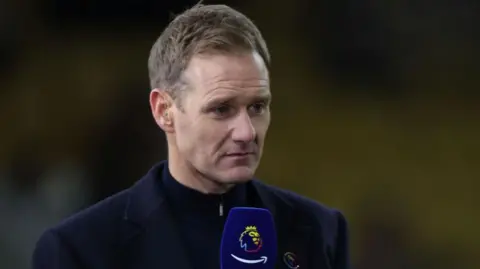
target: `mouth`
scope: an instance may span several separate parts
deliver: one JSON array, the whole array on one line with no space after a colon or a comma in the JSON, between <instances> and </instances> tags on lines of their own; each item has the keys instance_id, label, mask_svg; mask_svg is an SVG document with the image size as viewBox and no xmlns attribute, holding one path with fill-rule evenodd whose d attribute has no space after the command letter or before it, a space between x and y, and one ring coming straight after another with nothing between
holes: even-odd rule
<instances>
[{"instance_id":1,"label":"mouth","mask_svg":"<svg viewBox=\"0 0 480 269\"><path fill-rule=\"evenodd\" d=\"M253 152L234 152L232 153L228 153L224 156L231 157L244 157L256 154Z\"/></svg>"}]
</instances>

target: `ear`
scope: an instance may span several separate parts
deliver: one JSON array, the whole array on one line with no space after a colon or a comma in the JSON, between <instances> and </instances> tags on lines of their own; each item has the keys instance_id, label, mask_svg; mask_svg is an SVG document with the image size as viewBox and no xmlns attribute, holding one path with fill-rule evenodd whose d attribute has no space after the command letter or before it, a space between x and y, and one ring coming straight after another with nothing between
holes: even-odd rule
<instances>
[{"instance_id":1,"label":"ear","mask_svg":"<svg viewBox=\"0 0 480 269\"><path fill-rule=\"evenodd\" d=\"M165 91L160 89L153 89L150 93L149 100L152 114L158 126L167 133L171 133L174 132L173 121L173 108L172 110L173 101L169 94Z\"/></svg>"}]
</instances>

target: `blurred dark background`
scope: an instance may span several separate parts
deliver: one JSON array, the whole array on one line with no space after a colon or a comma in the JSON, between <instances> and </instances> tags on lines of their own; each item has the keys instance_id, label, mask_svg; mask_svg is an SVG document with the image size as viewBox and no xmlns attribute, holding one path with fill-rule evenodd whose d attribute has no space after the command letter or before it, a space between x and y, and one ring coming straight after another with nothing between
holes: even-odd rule
<instances>
[{"instance_id":1,"label":"blurred dark background","mask_svg":"<svg viewBox=\"0 0 480 269\"><path fill-rule=\"evenodd\" d=\"M258 175L268 183L290 189L343 211L349 219L355 268L364 269L428 268L443 269L480 268L480 199L474 196L480 185L480 151L479 4L471 0L448 1L404 0L300 0L296 2L238 0L203 2L228 4L251 17L263 32L272 54L273 121L267 141L266 152ZM166 154L164 136L151 117L148 106L147 58L151 46L171 18L196 2L184 0L0 0L0 268L26 269L35 242L42 231L66 216L132 184Z\"/></svg>"}]
</instances>

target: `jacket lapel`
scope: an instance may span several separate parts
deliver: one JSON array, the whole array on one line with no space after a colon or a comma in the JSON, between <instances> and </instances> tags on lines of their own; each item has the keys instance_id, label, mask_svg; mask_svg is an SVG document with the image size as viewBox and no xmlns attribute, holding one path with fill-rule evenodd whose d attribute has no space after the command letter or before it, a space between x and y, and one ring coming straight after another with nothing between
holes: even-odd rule
<instances>
[{"instance_id":1,"label":"jacket lapel","mask_svg":"<svg viewBox=\"0 0 480 269\"><path fill-rule=\"evenodd\" d=\"M140 268L145 269L161 269L166 268L191 269L188 258L182 243L180 233L176 227L174 219L164 199L161 183L161 178L164 162L155 167L131 189L130 198L127 205L124 216L124 240L122 250L120 254L121 262L117 268L134 269Z\"/></svg>"},{"instance_id":2,"label":"jacket lapel","mask_svg":"<svg viewBox=\"0 0 480 269\"><path fill-rule=\"evenodd\" d=\"M127 269L135 269L139 268L146 269L160 269L167 268L190 269L189 260L181 243L180 235L166 206L163 203L152 216L148 223L142 228L136 228L140 230L134 232L125 249L124 257L128 258L121 267Z\"/></svg>"},{"instance_id":3,"label":"jacket lapel","mask_svg":"<svg viewBox=\"0 0 480 269\"><path fill-rule=\"evenodd\" d=\"M292 228L288 230L281 231L280 238L278 248L278 256L277 261L276 268L310 268L310 264L309 259L312 256L309 252L310 239L311 231L310 227L298 227L292 226Z\"/></svg>"},{"instance_id":4,"label":"jacket lapel","mask_svg":"<svg viewBox=\"0 0 480 269\"><path fill-rule=\"evenodd\" d=\"M312 256L308 253L311 242L311 227L297 222L297 217L293 205L288 201L278 195L272 187L268 187L262 183L256 180L252 182L257 192L258 199L254 203L256 207L261 207L266 208L273 214L276 226L277 234L277 240L278 246L276 268L280 269L287 268L309 268L309 263L308 259Z\"/></svg>"}]
</instances>

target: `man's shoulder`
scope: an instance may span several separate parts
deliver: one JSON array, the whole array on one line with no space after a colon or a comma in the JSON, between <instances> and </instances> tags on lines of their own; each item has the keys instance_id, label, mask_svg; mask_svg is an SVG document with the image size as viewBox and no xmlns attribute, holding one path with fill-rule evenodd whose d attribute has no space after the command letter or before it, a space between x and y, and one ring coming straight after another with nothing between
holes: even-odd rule
<instances>
[{"instance_id":1,"label":"man's shoulder","mask_svg":"<svg viewBox=\"0 0 480 269\"><path fill-rule=\"evenodd\" d=\"M327 206L327 205L313 199L282 188L258 181L255 181L256 185L268 192L270 197L268 198L274 203L276 207L281 207L277 210L289 210L293 211L298 220L304 220L310 222L319 222L325 225L331 226L332 228L337 226L339 221L345 221L343 213L339 210L333 207Z\"/></svg>"},{"instance_id":2,"label":"man's shoulder","mask_svg":"<svg viewBox=\"0 0 480 269\"><path fill-rule=\"evenodd\" d=\"M69 265L80 261L86 264L99 264L106 267L112 260L111 258L120 244L121 222L128 199L129 188L92 205L66 218L56 225L50 228L43 233L37 241L33 255L33 264L38 268L45 268L53 266L54 261L61 261ZM65 268L77 268L72 265L72 267L65 266Z\"/></svg>"},{"instance_id":3,"label":"man's shoulder","mask_svg":"<svg viewBox=\"0 0 480 269\"><path fill-rule=\"evenodd\" d=\"M125 189L91 205L67 217L56 225L50 228L44 233L43 237L47 234L56 236L61 241L66 243L73 248L82 248L94 241L98 248L105 244L111 244L119 233L118 229L120 226L127 203L130 189Z\"/></svg>"},{"instance_id":4,"label":"man's shoulder","mask_svg":"<svg viewBox=\"0 0 480 269\"><path fill-rule=\"evenodd\" d=\"M128 202L128 198L130 189L125 189L84 208L61 221L58 225L54 226L51 230L62 230L77 229L83 226L89 226L89 228L94 228L99 226L97 225L105 224L118 221L122 219L125 208Z\"/></svg>"},{"instance_id":5,"label":"man's shoulder","mask_svg":"<svg viewBox=\"0 0 480 269\"><path fill-rule=\"evenodd\" d=\"M310 231L308 236L319 248L329 250L329 252L334 253L333 256L329 256L333 264L332 268L349 268L349 252L348 247L349 243L348 226L347 221L343 213L339 210L335 208L327 206L319 202L291 191L256 181L257 189L262 189L261 193L266 196L271 205L280 217L279 223L291 222L294 226L286 226L290 229L299 228Z\"/></svg>"}]
</instances>

